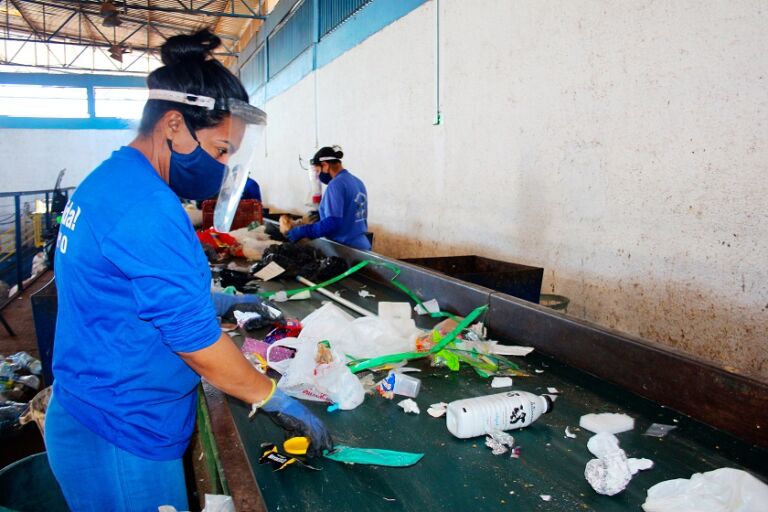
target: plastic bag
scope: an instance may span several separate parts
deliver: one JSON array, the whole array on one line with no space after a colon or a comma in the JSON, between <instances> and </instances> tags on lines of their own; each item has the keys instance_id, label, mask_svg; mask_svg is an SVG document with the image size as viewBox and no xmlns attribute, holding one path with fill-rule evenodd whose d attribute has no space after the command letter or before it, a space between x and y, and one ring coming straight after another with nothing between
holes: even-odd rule
<instances>
[{"instance_id":1,"label":"plastic bag","mask_svg":"<svg viewBox=\"0 0 768 512\"><path fill-rule=\"evenodd\" d=\"M328 363L317 363L318 343L313 341L294 338L284 338L271 345L267 351L267 364L283 375L276 386L291 396L302 399L335 403L343 410L353 409L363 402L365 394L362 384L346 365L346 358L331 344L332 361ZM294 358L278 361L273 360L273 353L277 347L287 347L296 349Z\"/></svg>"},{"instance_id":2,"label":"plastic bag","mask_svg":"<svg viewBox=\"0 0 768 512\"><path fill-rule=\"evenodd\" d=\"M764 512L768 503L768 486L747 472L731 468L722 468L709 472L693 474L690 479L674 479L659 483L648 489L646 500L642 507L645 512Z\"/></svg>"},{"instance_id":3,"label":"plastic bag","mask_svg":"<svg viewBox=\"0 0 768 512\"><path fill-rule=\"evenodd\" d=\"M411 321L398 323L379 317L369 317L353 318L333 303L327 303L303 319L301 323L303 328L298 338L315 342L328 340L334 348L343 354L355 359L372 358L395 353L407 352L415 349L416 336L421 333Z\"/></svg>"}]
</instances>

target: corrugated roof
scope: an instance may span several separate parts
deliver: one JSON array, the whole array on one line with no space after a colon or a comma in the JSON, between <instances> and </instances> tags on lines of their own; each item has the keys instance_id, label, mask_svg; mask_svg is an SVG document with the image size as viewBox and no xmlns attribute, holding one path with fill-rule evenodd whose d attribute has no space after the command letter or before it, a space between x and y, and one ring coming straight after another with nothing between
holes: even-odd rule
<instances>
[{"instance_id":1,"label":"corrugated roof","mask_svg":"<svg viewBox=\"0 0 768 512\"><path fill-rule=\"evenodd\" d=\"M241 34L252 32L251 24L255 21L254 13L258 12L260 2L256 0L114 0L110 2L120 22L119 26L105 26L105 20L101 13L105 2L101 0L0 0L0 40L7 39L45 41L60 43L67 42L72 43L79 42L104 46L120 46L134 50L157 49L167 38L180 33L190 33L207 27L223 39L225 48L219 49L225 62L232 60L225 55L236 51L236 44ZM263 2L265 11L271 2ZM234 17L221 17L222 12Z\"/></svg>"}]
</instances>

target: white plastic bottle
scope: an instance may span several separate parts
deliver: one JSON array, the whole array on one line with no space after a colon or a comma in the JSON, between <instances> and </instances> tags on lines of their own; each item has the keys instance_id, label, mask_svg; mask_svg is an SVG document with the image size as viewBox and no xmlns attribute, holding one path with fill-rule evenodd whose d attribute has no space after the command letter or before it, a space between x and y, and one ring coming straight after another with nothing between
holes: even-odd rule
<instances>
[{"instance_id":1,"label":"white plastic bottle","mask_svg":"<svg viewBox=\"0 0 768 512\"><path fill-rule=\"evenodd\" d=\"M469 438L483 435L492 430L510 430L529 426L542 415L552 410L553 400L547 395L540 396L524 391L508 391L503 393L468 399L457 400L448 405L446 422L448 430L455 436L459 438Z\"/></svg>"}]
</instances>

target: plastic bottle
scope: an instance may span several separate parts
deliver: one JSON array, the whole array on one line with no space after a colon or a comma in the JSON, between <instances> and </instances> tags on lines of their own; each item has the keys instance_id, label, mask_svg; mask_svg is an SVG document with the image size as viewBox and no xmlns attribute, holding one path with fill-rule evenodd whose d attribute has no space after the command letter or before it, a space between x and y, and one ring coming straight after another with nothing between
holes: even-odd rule
<instances>
[{"instance_id":1,"label":"plastic bottle","mask_svg":"<svg viewBox=\"0 0 768 512\"><path fill-rule=\"evenodd\" d=\"M459 400L452 402L448 405L446 422L448 430L455 436L459 438L469 438L483 435L492 430L509 430L528 426L542 415L552 410L553 400L547 395L540 396L524 391L508 391L503 393L468 399Z\"/></svg>"},{"instance_id":2,"label":"plastic bottle","mask_svg":"<svg viewBox=\"0 0 768 512\"><path fill-rule=\"evenodd\" d=\"M388 375L379 383L376 389L383 395L391 393L412 398L416 398L420 390L421 380L406 374L390 371Z\"/></svg>"}]
</instances>

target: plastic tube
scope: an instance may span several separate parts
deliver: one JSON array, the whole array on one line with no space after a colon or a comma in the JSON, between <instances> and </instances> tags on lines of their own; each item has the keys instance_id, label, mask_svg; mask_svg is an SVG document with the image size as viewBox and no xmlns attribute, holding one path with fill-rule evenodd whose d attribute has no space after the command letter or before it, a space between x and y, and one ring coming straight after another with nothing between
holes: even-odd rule
<instances>
[{"instance_id":1,"label":"plastic tube","mask_svg":"<svg viewBox=\"0 0 768 512\"><path fill-rule=\"evenodd\" d=\"M323 287L319 287L314 283L303 277L297 276L297 280L318 292L328 297L338 303L364 316L375 317L375 314L349 301L330 292Z\"/></svg>"}]
</instances>

